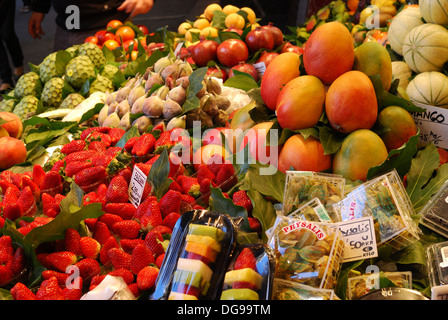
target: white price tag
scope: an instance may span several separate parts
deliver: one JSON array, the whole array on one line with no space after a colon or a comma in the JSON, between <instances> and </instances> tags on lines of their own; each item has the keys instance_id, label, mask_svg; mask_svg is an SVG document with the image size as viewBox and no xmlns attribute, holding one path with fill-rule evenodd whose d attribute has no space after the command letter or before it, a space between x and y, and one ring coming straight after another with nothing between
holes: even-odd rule
<instances>
[{"instance_id":1,"label":"white price tag","mask_svg":"<svg viewBox=\"0 0 448 320\"><path fill-rule=\"evenodd\" d=\"M420 104L414 101L414 105L427 109L423 112L410 112L417 126L420 130L420 141L424 143L433 143L435 146L443 148L448 148L448 110L443 108Z\"/></svg>"},{"instance_id":2,"label":"white price tag","mask_svg":"<svg viewBox=\"0 0 448 320\"><path fill-rule=\"evenodd\" d=\"M128 190L129 200L135 207L138 207L140 203L147 180L147 176L136 166L134 166Z\"/></svg>"},{"instance_id":3,"label":"white price tag","mask_svg":"<svg viewBox=\"0 0 448 320\"><path fill-rule=\"evenodd\" d=\"M257 63L253 64L253 65L257 72L260 78L261 77L262 77L264 73L266 70L266 66L264 62L261 62Z\"/></svg>"},{"instance_id":4,"label":"white price tag","mask_svg":"<svg viewBox=\"0 0 448 320\"><path fill-rule=\"evenodd\" d=\"M183 42L180 42L176 47L174 53L175 56L177 57L183 45Z\"/></svg>"},{"instance_id":5,"label":"white price tag","mask_svg":"<svg viewBox=\"0 0 448 320\"><path fill-rule=\"evenodd\" d=\"M376 239L374 229L373 217L361 217L363 218L354 219L338 223L338 227L342 234L342 237L346 244L343 257L343 262L353 261L377 257L378 255Z\"/></svg>"}]
</instances>

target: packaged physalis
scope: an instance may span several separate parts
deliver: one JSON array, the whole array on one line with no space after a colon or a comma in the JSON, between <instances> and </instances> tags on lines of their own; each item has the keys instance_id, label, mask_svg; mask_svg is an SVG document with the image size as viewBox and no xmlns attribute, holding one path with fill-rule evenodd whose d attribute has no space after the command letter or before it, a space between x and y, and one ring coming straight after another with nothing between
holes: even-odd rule
<instances>
[{"instance_id":1,"label":"packaged physalis","mask_svg":"<svg viewBox=\"0 0 448 320\"><path fill-rule=\"evenodd\" d=\"M425 226L442 235L448 238L448 179L438 191L435 195L433 195L426 205L422 209L419 214L420 214L421 219L420 223Z\"/></svg>"},{"instance_id":2,"label":"packaged physalis","mask_svg":"<svg viewBox=\"0 0 448 320\"><path fill-rule=\"evenodd\" d=\"M286 216L280 216L275 225L268 243L274 250L276 258L276 267L274 278L278 278L297 282L317 288L326 289L332 289L336 284L339 274L342 261L345 243L336 224L323 223L306 221Z\"/></svg>"},{"instance_id":3,"label":"packaged physalis","mask_svg":"<svg viewBox=\"0 0 448 320\"><path fill-rule=\"evenodd\" d=\"M220 300L270 300L271 296L275 259L272 248L262 243L253 244L237 245L234 251L227 271L225 274Z\"/></svg>"},{"instance_id":4,"label":"packaged physalis","mask_svg":"<svg viewBox=\"0 0 448 320\"><path fill-rule=\"evenodd\" d=\"M339 213L342 221L346 221L367 216L373 217L376 237L378 246L388 244L395 250L399 250L419 240L419 229L417 224L412 218L414 210L408 195L405 190L402 181L395 169L390 172L365 182L354 189L349 193L339 202L334 205L335 210Z\"/></svg>"},{"instance_id":5,"label":"packaged physalis","mask_svg":"<svg viewBox=\"0 0 448 320\"><path fill-rule=\"evenodd\" d=\"M431 289L431 300L448 300L448 241L444 241L428 246L426 250L426 256L428 271Z\"/></svg>"},{"instance_id":6,"label":"packaged physalis","mask_svg":"<svg viewBox=\"0 0 448 320\"><path fill-rule=\"evenodd\" d=\"M231 254L235 246L235 232L232 220L227 215L203 210L193 210L185 213L179 218L173 230L169 244L155 284L155 289L151 297L152 300L218 300L221 294L222 283L230 260Z\"/></svg>"},{"instance_id":7,"label":"packaged physalis","mask_svg":"<svg viewBox=\"0 0 448 320\"><path fill-rule=\"evenodd\" d=\"M332 289L320 289L309 286L299 283L287 280L279 279L274 279L272 294L272 300L336 300L338 299Z\"/></svg>"},{"instance_id":8,"label":"packaged physalis","mask_svg":"<svg viewBox=\"0 0 448 320\"><path fill-rule=\"evenodd\" d=\"M347 295L347 299L352 300L358 299L373 290L375 290L392 287L412 289L412 272L408 271L402 272L381 272L383 271L369 274L363 274L358 276L348 277Z\"/></svg>"},{"instance_id":9,"label":"packaged physalis","mask_svg":"<svg viewBox=\"0 0 448 320\"><path fill-rule=\"evenodd\" d=\"M345 179L339 175L322 173L309 171L287 171L286 175L282 215L288 215L304 204L315 198L318 198L328 212L331 222L337 222L341 221L334 210L332 205L342 200L344 193Z\"/></svg>"}]
</instances>

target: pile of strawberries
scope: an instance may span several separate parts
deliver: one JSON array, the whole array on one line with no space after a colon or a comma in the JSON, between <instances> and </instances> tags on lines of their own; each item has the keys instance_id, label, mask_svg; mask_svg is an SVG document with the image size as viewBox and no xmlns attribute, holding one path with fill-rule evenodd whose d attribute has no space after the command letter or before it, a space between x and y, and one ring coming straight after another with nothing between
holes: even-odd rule
<instances>
[{"instance_id":1,"label":"pile of strawberries","mask_svg":"<svg viewBox=\"0 0 448 320\"><path fill-rule=\"evenodd\" d=\"M120 128L92 127L81 132L78 137L62 147L59 155L51 157L45 166L34 165L32 172L20 174L4 171L0 174L0 186L3 199L0 203L0 228L4 227L6 219L16 222L17 230L24 236L32 230L53 220L61 213L61 203L73 182L84 191L83 205L100 202L103 214L97 218L89 218L84 220L88 235L83 234L79 230L70 228L65 231L65 238L40 247L36 251L36 258L45 269L41 275L42 281L37 288L28 288L25 281L17 276L31 266L21 247L12 243L11 238L5 234L0 239L0 287L9 287L13 299L20 300L32 299L45 300L78 300L86 292L93 289L108 275L121 276L136 297L154 287L174 225L185 211L207 208L210 186L219 186L225 196L229 197L226 192L238 182L232 164L211 162L197 166L193 176L180 161L175 161L175 153L169 153L170 167L168 178L171 182L166 193L159 200L153 193L152 186L147 182L139 206L135 207L129 200L128 190L134 165L147 175L165 147L169 152L178 142L187 145L192 142L180 135L178 141L167 140L168 132L157 126L157 134L153 131L128 140L122 149L116 145L126 132ZM252 203L243 190L232 194L235 204L245 207L249 214L251 227L256 231L261 232L259 221L251 217ZM74 267L79 273L76 278L67 271L69 267Z\"/></svg>"}]
</instances>

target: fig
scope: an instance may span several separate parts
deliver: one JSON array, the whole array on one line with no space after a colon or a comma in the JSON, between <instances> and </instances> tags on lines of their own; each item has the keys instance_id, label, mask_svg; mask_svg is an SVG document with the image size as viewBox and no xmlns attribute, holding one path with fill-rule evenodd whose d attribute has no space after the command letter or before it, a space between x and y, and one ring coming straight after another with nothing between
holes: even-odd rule
<instances>
[{"instance_id":1,"label":"fig","mask_svg":"<svg viewBox=\"0 0 448 320\"><path fill-rule=\"evenodd\" d=\"M109 105L116 100L115 99L115 98L117 94L117 91L111 93L109 93L106 98L105 103Z\"/></svg>"},{"instance_id":2,"label":"fig","mask_svg":"<svg viewBox=\"0 0 448 320\"><path fill-rule=\"evenodd\" d=\"M208 114L202 110L200 110L199 114L199 118L203 127L208 128L214 127L214 125L212 117Z\"/></svg>"},{"instance_id":3,"label":"fig","mask_svg":"<svg viewBox=\"0 0 448 320\"><path fill-rule=\"evenodd\" d=\"M98 115L98 122L100 126L103 126L104 121L107 117L109 115L108 110L109 112L109 107L106 103L100 111Z\"/></svg>"},{"instance_id":4,"label":"fig","mask_svg":"<svg viewBox=\"0 0 448 320\"><path fill-rule=\"evenodd\" d=\"M166 127L166 130L170 130L176 128L180 128L185 129L186 127L186 115L184 115L180 117L173 117L168 123Z\"/></svg>"},{"instance_id":5,"label":"fig","mask_svg":"<svg viewBox=\"0 0 448 320\"><path fill-rule=\"evenodd\" d=\"M120 88L117 92L115 99L115 101L119 103L123 101L123 100L127 100L128 96L132 89L130 86L127 86Z\"/></svg>"},{"instance_id":6,"label":"fig","mask_svg":"<svg viewBox=\"0 0 448 320\"><path fill-rule=\"evenodd\" d=\"M186 114L186 127L191 128L192 128L195 121L200 121L199 112L200 114L200 110L199 108L191 110L187 113Z\"/></svg>"},{"instance_id":7,"label":"fig","mask_svg":"<svg viewBox=\"0 0 448 320\"><path fill-rule=\"evenodd\" d=\"M187 76L182 76L184 77L180 77L176 79L175 84L176 86L183 85L181 86L185 89L187 89L189 85L189 77Z\"/></svg>"},{"instance_id":8,"label":"fig","mask_svg":"<svg viewBox=\"0 0 448 320\"><path fill-rule=\"evenodd\" d=\"M166 56L159 59L154 65L154 72L158 73L162 71L167 67L173 63L172 59L170 57Z\"/></svg>"},{"instance_id":9,"label":"fig","mask_svg":"<svg viewBox=\"0 0 448 320\"><path fill-rule=\"evenodd\" d=\"M154 85L157 84L163 85L164 83L164 81L160 74L161 73L157 73L150 71L150 74L148 78L145 83L145 91L146 93L151 90Z\"/></svg>"},{"instance_id":10,"label":"fig","mask_svg":"<svg viewBox=\"0 0 448 320\"><path fill-rule=\"evenodd\" d=\"M215 102L219 110L221 110L225 111L230 107L231 103L230 99L226 97L221 95L214 96Z\"/></svg>"},{"instance_id":11,"label":"fig","mask_svg":"<svg viewBox=\"0 0 448 320\"><path fill-rule=\"evenodd\" d=\"M183 84L179 85L170 90L167 95L167 98L175 101L180 105L181 105L185 102L186 98L186 91L182 86L182 85Z\"/></svg>"},{"instance_id":12,"label":"fig","mask_svg":"<svg viewBox=\"0 0 448 320\"><path fill-rule=\"evenodd\" d=\"M108 117L104 120L103 125L105 127L109 127L111 128L118 127L120 122L120 118L117 113L118 112L114 112L107 116Z\"/></svg>"},{"instance_id":13,"label":"fig","mask_svg":"<svg viewBox=\"0 0 448 320\"><path fill-rule=\"evenodd\" d=\"M136 86L130 91L127 101L128 100L130 106L132 106L136 100L145 95L145 88L141 85L140 84Z\"/></svg>"},{"instance_id":14,"label":"fig","mask_svg":"<svg viewBox=\"0 0 448 320\"><path fill-rule=\"evenodd\" d=\"M158 96L162 99L165 100L167 95L170 90L168 86L167 85L163 85L163 86L156 90L152 95L154 95Z\"/></svg>"},{"instance_id":15,"label":"fig","mask_svg":"<svg viewBox=\"0 0 448 320\"><path fill-rule=\"evenodd\" d=\"M222 91L221 85L217 79L212 77L208 77L205 81L206 81L206 88L207 92L217 95L220 95Z\"/></svg>"},{"instance_id":16,"label":"fig","mask_svg":"<svg viewBox=\"0 0 448 320\"><path fill-rule=\"evenodd\" d=\"M143 101L147 98L146 95L143 95L134 102L131 107L131 113L136 114L144 112L142 111Z\"/></svg>"},{"instance_id":17,"label":"fig","mask_svg":"<svg viewBox=\"0 0 448 320\"><path fill-rule=\"evenodd\" d=\"M146 116L142 116L138 118L132 123L132 127L136 125L138 129L140 134L141 134L145 133L152 124L152 122L150 118Z\"/></svg>"},{"instance_id":18,"label":"fig","mask_svg":"<svg viewBox=\"0 0 448 320\"><path fill-rule=\"evenodd\" d=\"M202 84L203 86L196 95L199 98L203 97L206 94L207 90L206 85L204 81L202 81Z\"/></svg>"},{"instance_id":19,"label":"fig","mask_svg":"<svg viewBox=\"0 0 448 320\"><path fill-rule=\"evenodd\" d=\"M201 103L202 101L201 107L203 111L212 117L213 117L217 114L219 109L218 108L215 101L214 96L210 95L206 95L202 98L201 99Z\"/></svg>"},{"instance_id":20,"label":"fig","mask_svg":"<svg viewBox=\"0 0 448 320\"><path fill-rule=\"evenodd\" d=\"M220 127L225 127L229 118L229 114L223 110L219 109L217 114L213 117L213 122L215 126Z\"/></svg>"},{"instance_id":21,"label":"fig","mask_svg":"<svg viewBox=\"0 0 448 320\"><path fill-rule=\"evenodd\" d=\"M120 119L120 121L118 127L122 129L127 131L128 130L131 128L130 115L132 113L128 112Z\"/></svg>"},{"instance_id":22,"label":"fig","mask_svg":"<svg viewBox=\"0 0 448 320\"><path fill-rule=\"evenodd\" d=\"M165 101L158 96L154 95L156 96L151 96L145 99L142 104L142 110L144 114L150 117L154 117L157 118L161 116L162 116L163 112L164 103Z\"/></svg>"},{"instance_id":23,"label":"fig","mask_svg":"<svg viewBox=\"0 0 448 320\"><path fill-rule=\"evenodd\" d=\"M180 115L182 112L182 108L178 103L173 100L169 99L168 99L164 101L163 108L163 116L166 120L170 120L174 117Z\"/></svg>"},{"instance_id":24,"label":"fig","mask_svg":"<svg viewBox=\"0 0 448 320\"><path fill-rule=\"evenodd\" d=\"M176 75L180 78L185 77L187 77L193 73L193 70L188 62L186 62L182 61L179 65L178 75Z\"/></svg>"},{"instance_id":25,"label":"fig","mask_svg":"<svg viewBox=\"0 0 448 320\"><path fill-rule=\"evenodd\" d=\"M163 69L160 74L163 80L166 81L169 76L174 76L172 77L177 78L177 75L179 71L179 67L178 64L172 64Z\"/></svg>"},{"instance_id":26,"label":"fig","mask_svg":"<svg viewBox=\"0 0 448 320\"><path fill-rule=\"evenodd\" d=\"M131 107L129 104L128 100L124 100L118 104L116 109L115 111L121 119L126 113L130 112Z\"/></svg>"},{"instance_id":27,"label":"fig","mask_svg":"<svg viewBox=\"0 0 448 320\"><path fill-rule=\"evenodd\" d=\"M109 115L114 112L115 112L116 109L118 105L118 102L117 101L113 101L112 103L108 105L108 114L106 115Z\"/></svg>"}]
</instances>

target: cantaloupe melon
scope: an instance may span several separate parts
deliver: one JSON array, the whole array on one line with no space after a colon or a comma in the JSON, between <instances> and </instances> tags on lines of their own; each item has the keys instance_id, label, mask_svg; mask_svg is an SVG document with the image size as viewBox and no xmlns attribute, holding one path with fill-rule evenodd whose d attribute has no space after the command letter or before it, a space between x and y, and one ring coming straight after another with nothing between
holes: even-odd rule
<instances>
[{"instance_id":1,"label":"cantaloupe melon","mask_svg":"<svg viewBox=\"0 0 448 320\"><path fill-rule=\"evenodd\" d=\"M437 107L448 108L448 77L442 73L434 71L429 72L424 72L419 74L411 80L408 86L406 91L408 96L412 102L414 102Z\"/></svg>"},{"instance_id":2,"label":"cantaloupe melon","mask_svg":"<svg viewBox=\"0 0 448 320\"><path fill-rule=\"evenodd\" d=\"M392 64L392 81L399 80L398 89L397 87L398 92L402 97L406 92L406 90L409 83L412 75L412 71L406 62L402 61L394 61L390 64Z\"/></svg>"},{"instance_id":3,"label":"cantaloupe melon","mask_svg":"<svg viewBox=\"0 0 448 320\"><path fill-rule=\"evenodd\" d=\"M403 44L403 58L412 70L418 73L430 71L440 71L442 67L448 60L448 30L445 28L439 25L431 23L427 23L414 28L410 31L405 38Z\"/></svg>"},{"instance_id":4,"label":"cantaloupe melon","mask_svg":"<svg viewBox=\"0 0 448 320\"><path fill-rule=\"evenodd\" d=\"M421 14L425 21L429 23L433 23L441 25L448 26L448 0L420 0L419 5Z\"/></svg>"}]
</instances>

